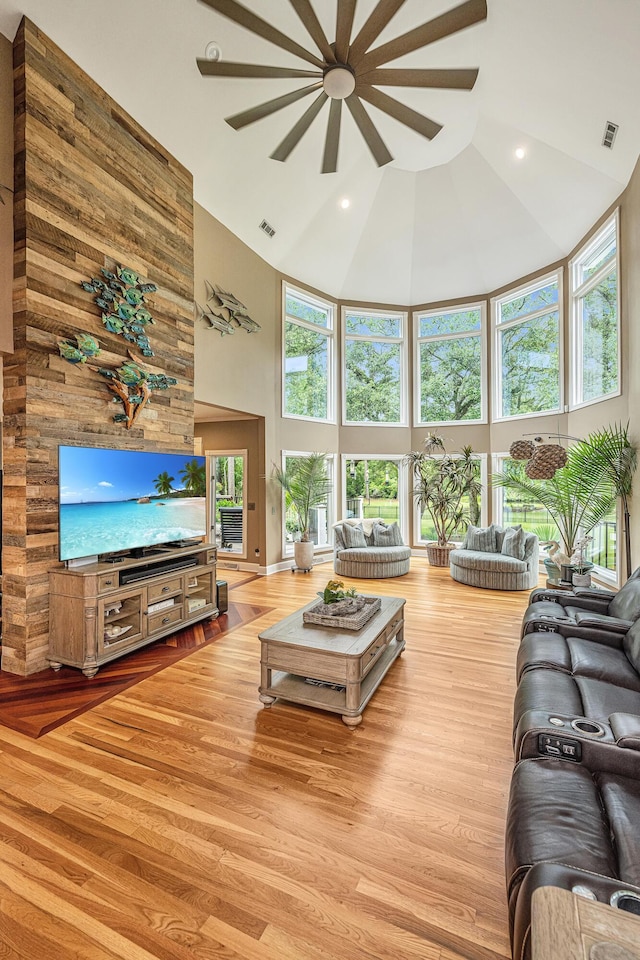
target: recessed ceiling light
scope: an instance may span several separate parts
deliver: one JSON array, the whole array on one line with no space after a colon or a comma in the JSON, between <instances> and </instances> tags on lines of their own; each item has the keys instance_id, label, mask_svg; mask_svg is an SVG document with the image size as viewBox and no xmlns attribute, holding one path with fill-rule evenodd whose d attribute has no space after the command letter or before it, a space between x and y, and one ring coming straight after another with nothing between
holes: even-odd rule
<instances>
[{"instance_id":1,"label":"recessed ceiling light","mask_svg":"<svg viewBox=\"0 0 640 960\"><path fill-rule=\"evenodd\" d=\"M340 202L340 206L341 208L346 210L350 206L351 202L348 198L343 198Z\"/></svg>"},{"instance_id":2,"label":"recessed ceiling light","mask_svg":"<svg viewBox=\"0 0 640 960\"><path fill-rule=\"evenodd\" d=\"M526 151L523 147L519 147L514 151L516 159L523 159L526 155Z\"/></svg>"}]
</instances>

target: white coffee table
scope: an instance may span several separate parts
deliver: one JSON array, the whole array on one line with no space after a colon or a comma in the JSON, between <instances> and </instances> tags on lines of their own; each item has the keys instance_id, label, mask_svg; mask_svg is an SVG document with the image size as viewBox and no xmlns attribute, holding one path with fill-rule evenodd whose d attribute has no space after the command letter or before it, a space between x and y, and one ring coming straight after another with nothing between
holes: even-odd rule
<instances>
[{"instance_id":1,"label":"white coffee table","mask_svg":"<svg viewBox=\"0 0 640 960\"><path fill-rule=\"evenodd\" d=\"M391 666L404 649L404 598L383 597L379 611L358 631L332 628L303 622L303 613L317 603L318 599L259 634L261 649L261 683L259 689L260 700L268 707L278 698L340 714L347 727L355 727L362 722L362 712Z\"/></svg>"}]
</instances>

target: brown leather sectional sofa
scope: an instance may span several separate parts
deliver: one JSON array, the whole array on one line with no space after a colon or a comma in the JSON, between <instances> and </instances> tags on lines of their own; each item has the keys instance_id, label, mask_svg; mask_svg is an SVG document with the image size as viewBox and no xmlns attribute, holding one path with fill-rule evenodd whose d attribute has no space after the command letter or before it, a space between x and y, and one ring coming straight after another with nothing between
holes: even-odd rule
<instances>
[{"instance_id":1,"label":"brown leather sectional sofa","mask_svg":"<svg viewBox=\"0 0 640 960\"><path fill-rule=\"evenodd\" d=\"M518 686L514 709L514 747L516 759L509 800L505 849L507 889L514 960L530 960L531 895L538 886L557 885L640 915L640 569L617 594L601 591L534 591L523 621L523 637L518 656Z\"/></svg>"}]
</instances>

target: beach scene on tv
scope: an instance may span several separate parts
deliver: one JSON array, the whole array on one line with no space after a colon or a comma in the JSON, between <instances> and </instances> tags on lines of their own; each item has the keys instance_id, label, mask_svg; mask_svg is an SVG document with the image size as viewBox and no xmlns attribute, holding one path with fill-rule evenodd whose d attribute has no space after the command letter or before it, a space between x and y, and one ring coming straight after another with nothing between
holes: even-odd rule
<instances>
[{"instance_id":1,"label":"beach scene on tv","mask_svg":"<svg viewBox=\"0 0 640 960\"><path fill-rule=\"evenodd\" d=\"M60 559L67 560L108 553L120 553L143 547L201 538L206 535L206 461L202 456L60 446L59 455Z\"/></svg>"}]
</instances>

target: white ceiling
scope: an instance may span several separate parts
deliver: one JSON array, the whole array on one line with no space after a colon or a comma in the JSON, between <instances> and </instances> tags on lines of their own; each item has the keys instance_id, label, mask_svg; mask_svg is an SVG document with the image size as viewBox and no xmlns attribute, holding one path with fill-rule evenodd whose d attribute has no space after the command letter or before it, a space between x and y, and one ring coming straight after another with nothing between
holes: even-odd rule
<instances>
[{"instance_id":1,"label":"white ceiling","mask_svg":"<svg viewBox=\"0 0 640 960\"><path fill-rule=\"evenodd\" d=\"M389 93L445 125L432 143L367 105L395 161L377 169L348 112L344 112L337 174L319 175L328 112L324 110L285 164L268 157L310 102L304 100L237 132L223 118L308 83L304 80L246 80L201 78L195 62L211 39L220 45L225 60L300 67L304 63L226 19L198 0L0 0L0 32L12 39L24 13L194 173L194 198L274 267L337 298L405 305L485 293L565 256L625 187L640 152L637 98L640 87L640 1L631 0L488 0L488 20L394 62L393 66L480 67L479 79L472 92L394 88ZM314 52L316 48L287 0L242 0L243 4ZM455 0L407 0L379 39L386 41L456 5ZM334 40L335 0L312 0L326 33ZM600 145L607 120L621 125L612 151ZM376 4L376 0L358 0L354 34ZM264 217L277 229L270 240L257 227ZM513 155L518 145L528 151L523 161ZM346 211L338 205L343 196L352 202Z\"/></svg>"}]
</instances>

